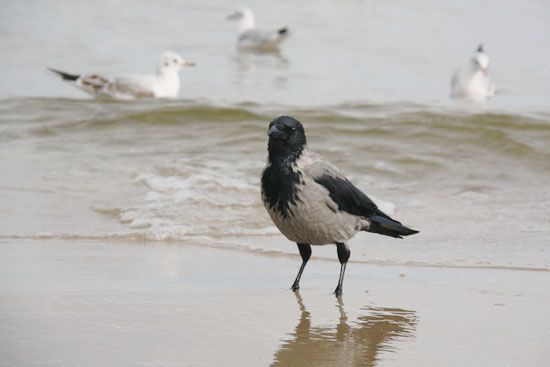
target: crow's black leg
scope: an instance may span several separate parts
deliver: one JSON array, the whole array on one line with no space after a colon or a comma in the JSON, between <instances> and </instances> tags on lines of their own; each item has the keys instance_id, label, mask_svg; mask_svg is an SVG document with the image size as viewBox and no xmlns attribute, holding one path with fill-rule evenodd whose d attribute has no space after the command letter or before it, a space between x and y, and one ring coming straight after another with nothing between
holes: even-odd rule
<instances>
[{"instance_id":1,"label":"crow's black leg","mask_svg":"<svg viewBox=\"0 0 550 367\"><path fill-rule=\"evenodd\" d=\"M342 295L343 283L344 276L347 262L349 258L351 253L349 247L344 243L336 243L338 256L341 266L338 284L334 292L334 294L338 297Z\"/></svg>"},{"instance_id":2,"label":"crow's black leg","mask_svg":"<svg viewBox=\"0 0 550 367\"><path fill-rule=\"evenodd\" d=\"M299 290L299 282L302 275L302 273L312 253L311 246L308 244L297 243L302 260L303 260L299 271L293 284L291 288L295 292Z\"/></svg>"}]
</instances>

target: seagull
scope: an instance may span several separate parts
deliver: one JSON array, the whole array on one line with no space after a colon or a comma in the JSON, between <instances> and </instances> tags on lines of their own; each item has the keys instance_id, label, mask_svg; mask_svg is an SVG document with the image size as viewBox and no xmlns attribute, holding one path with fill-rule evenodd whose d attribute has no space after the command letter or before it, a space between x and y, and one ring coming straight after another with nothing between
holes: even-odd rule
<instances>
[{"instance_id":1,"label":"seagull","mask_svg":"<svg viewBox=\"0 0 550 367\"><path fill-rule=\"evenodd\" d=\"M161 54L158 66L155 74L132 75L116 77L111 77L99 74L72 74L51 68L49 70L61 76L62 80L70 82L82 90L97 98L103 98L121 100L132 100L144 98L176 98L180 90L180 84L179 71L186 66L194 66L194 63L186 60L177 54L173 52L166 51Z\"/></svg>"},{"instance_id":2,"label":"seagull","mask_svg":"<svg viewBox=\"0 0 550 367\"><path fill-rule=\"evenodd\" d=\"M302 263L291 289L296 292L299 288L299 282L303 271L311 255L311 245L320 245L335 244L341 266L338 284L334 292L338 298L342 293L344 275L350 252L347 242L359 231L367 231L397 238L414 234L419 232L406 227L380 210L373 201L350 182L339 169L320 155L308 150L306 137L303 126L298 120L288 116L282 116L275 119L269 124L268 161L261 178L261 192L263 204L278 229L291 241L296 242L302 259Z\"/></svg>"},{"instance_id":3,"label":"seagull","mask_svg":"<svg viewBox=\"0 0 550 367\"><path fill-rule=\"evenodd\" d=\"M226 18L229 20L238 20L238 40L237 44L240 49L250 49L264 51L273 51L278 49L279 44L287 38L289 32L287 27L283 27L276 30L260 30L255 28L255 17L253 11L248 8L244 7L231 14Z\"/></svg>"},{"instance_id":4,"label":"seagull","mask_svg":"<svg viewBox=\"0 0 550 367\"><path fill-rule=\"evenodd\" d=\"M495 94L495 85L490 79L488 74L489 62L489 56L485 53L483 45L479 45L472 57L468 66L455 72L452 77L451 84L451 97L465 99L476 102L484 102Z\"/></svg>"}]
</instances>

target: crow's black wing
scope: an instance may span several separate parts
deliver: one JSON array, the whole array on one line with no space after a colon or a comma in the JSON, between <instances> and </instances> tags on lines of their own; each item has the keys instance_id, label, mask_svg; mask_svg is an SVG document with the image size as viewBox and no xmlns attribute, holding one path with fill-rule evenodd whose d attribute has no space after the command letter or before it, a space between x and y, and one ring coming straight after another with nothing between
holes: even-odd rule
<instances>
[{"instance_id":1,"label":"crow's black wing","mask_svg":"<svg viewBox=\"0 0 550 367\"><path fill-rule=\"evenodd\" d=\"M314 181L328 190L330 198L337 204L339 210L354 215L369 219L370 225L367 231L382 234L393 237L400 238L403 236L414 234L419 232L404 226L400 223L378 209L377 205L366 195L345 178L335 177L328 174L323 174L314 178Z\"/></svg>"},{"instance_id":2,"label":"crow's black wing","mask_svg":"<svg viewBox=\"0 0 550 367\"><path fill-rule=\"evenodd\" d=\"M322 175L314 178L315 182L325 187L329 192L330 198L337 204L339 209L353 215L360 216L368 218L380 211L375 203L366 195L357 188L347 179L332 176L327 174Z\"/></svg>"}]
</instances>

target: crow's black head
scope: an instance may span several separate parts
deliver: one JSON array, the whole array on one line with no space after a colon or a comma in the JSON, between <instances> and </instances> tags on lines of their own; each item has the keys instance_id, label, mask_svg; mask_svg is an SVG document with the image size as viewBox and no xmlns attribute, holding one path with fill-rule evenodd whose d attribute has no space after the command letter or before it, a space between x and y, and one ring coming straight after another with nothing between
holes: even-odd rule
<instances>
[{"instance_id":1,"label":"crow's black head","mask_svg":"<svg viewBox=\"0 0 550 367\"><path fill-rule=\"evenodd\" d=\"M299 156L307 142L303 126L300 122L292 117L286 116L279 116L270 123L268 132L269 138L268 149L270 159L283 158L296 158Z\"/></svg>"},{"instance_id":2,"label":"crow's black head","mask_svg":"<svg viewBox=\"0 0 550 367\"><path fill-rule=\"evenodd\" d=\"M293 164L300 156L306 144L306 138L302 124L297 120L288 116L281 116L274 119L269 125L268 136L269 134L268 151L268 155L269 163L264 171L262 175L262 190L266 206L275 211L280 215L286 218L292 214L292 206L299 200L297 188L301 181L301 173L293 170Z\"/></svg>"}]
</instances>

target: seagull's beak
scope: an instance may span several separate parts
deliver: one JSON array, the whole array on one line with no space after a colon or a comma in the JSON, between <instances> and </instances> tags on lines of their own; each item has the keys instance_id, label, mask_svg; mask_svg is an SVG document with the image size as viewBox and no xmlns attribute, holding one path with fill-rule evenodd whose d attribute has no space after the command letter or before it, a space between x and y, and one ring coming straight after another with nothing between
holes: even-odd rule
<instances>
[{"instance_id":1,"label":"seagull's beak","mask_svg":"<svg viewBox=\"0 0 550 367\"><path fill-rule=\"evenodd\" d=\"M268 134L269 138L278 139L285 139L289 136L288 135L286 132L282 131L278 128L276 124L275 124L269 128Z\"/></svg>"},{"instance_id":2,"label":"seagull's beak","mask_svg":"<svg viewBox=\"0 0 550 367\"><path fill-rule=\"evenodd\" d=\"M181 65L182 65L182 67L188 66L193 67L197 64L193 63L195 62L184 60Z\"/></svg>"}]
</instances>

